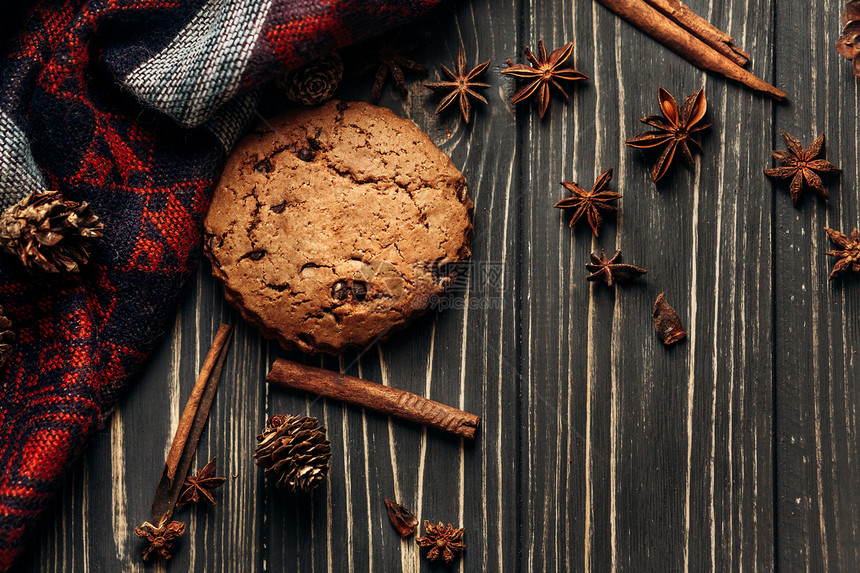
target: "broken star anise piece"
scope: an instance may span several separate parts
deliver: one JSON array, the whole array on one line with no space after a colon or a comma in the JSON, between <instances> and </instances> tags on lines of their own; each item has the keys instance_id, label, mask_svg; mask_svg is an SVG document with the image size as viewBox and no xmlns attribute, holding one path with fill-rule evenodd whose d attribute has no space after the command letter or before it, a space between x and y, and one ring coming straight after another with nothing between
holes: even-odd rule
<instances>
[{"instance_id":1,"label":"broken star anise piece","mask_svg":"<svg viewBox=\"0 0 860 573\"><path fill-rule=\"evenodd\" d=\"M826 227L825 231L828 235L830 239L839 249L826 252L828 256L836 257L837 260L829 277L829 280L836 278L847 272L851 272L860 273L860 232L856 227L849 237L842 233Z\"/></svg>"},{"instance_id":2,"label":"broken star anise piece","mask_svg":"<svg viewBox=\"0 0 860 573\"><path fill-rule=\"evenodd\" d=\"M764 170L767 176L782 179L791 178L790 193L794 205L798 206L802 198L804 187L808 186L820 194L826 201L829 197L821 178L818 174L839 173L840 169L824 159L815 159L821 153L824 143L824 134L822 134L805 150L797 139L783 130L782 134L786 142L788 150L772 150L772 155L783 166Z\"/></svg>"},{"instance_id":3,"label":"broken star anise piece","mask_svg":"<svg viewBox=\"0 0 860 573\"><path fill-rule=\"evenodd\" d=\"M591 263L585 265L591 273L586 280L591 281L604 281L608 286L612 286L615 282L635 279L646 273L647 270L631 265L622 263L622 253L618 249L611 259L608 259L603 251L599 257L595 254L591 254Z\"/></svg>"},{"instance_id":4,"label":"broken star anise piece","mask_svg":"<svg viewBox=\"0 0 860 573\"><path fill-rule=\"evenodd\" d=\"M680 108L671 94L661 87L657 92L663 117L654 115L644 117L640 121L656 129L657 131L643 133L627 140L626 144L631 147L642 149L663 147L663 151L652 169L652 180L656 183L667 173L678 150L688 163L694 163L691 147L701 152L701 145L692 135L710 127L712 124L700 124L707 110L707 103L704 90L700 89L688 97Z\"/></svg>"},{"instance_id":5,"label":"broken star anise piece","mask_svg":"<svg viewBox=\"0 0 860 573\"><path fill-rule=\"evenodd\" d=\"M564 209L574 209L570 224L571 229L585 215L595 236L599 235L598 230L602 222L600 211L617 211L618 207L610 203L620 198L620 194L606 189L612 177L613 169L611 168L601 174L589 192L580 188L577 183L567 182L560 183L571 192L572 196L559 201L553 206Z\"/></svg>"},{"instance_id":6,"label":"broken star anise piece","mask_svg":"<svg viewBox=\"0 0 860 573\"><path fill-rule=\"evenodd\" d=\"M685 338L687 334L681 321L677 313L666 300L665 293L660 293L655 302L652 315L652 319L656 332L660 338L667 347Z\"/></svg>"},{"instance_id":7,"label":"broken star anise piece","mask_svg":"<svg viewBox=\"0 0 860 573\"><path fill-rule=\"evenodd\" d=\"M434 90L450 91L440 102L435 111L438 114L452 104L455 100L459 101L459 105L462 116L467 124L470 120L471 112L470 96L486 104L487 100L480 94L473 90L489 88L489 84L473 81L485 72L490 64L490 59L470 70L467 69L467 63L463 48L460 46L456 67L456 73L443 65L439 66L450 81L434 82L428 82L423 85Z\"/></svg>"},{"instance_id":8,"label":"broken star anise piece","mask_svg":"<svg viewBox=\"0 0 860 573\"><path fill-rule=\"evenodd\" d=\"M570 81L587 80L587 76L571 67L562 67L570 57L574 47L571 41L552 52L548 57L544 43L542 39L538 41L538 53L537 58L527 46L524 52L531 65L515 64L508 58L507 62L508 68L500 71L502 73L530 81L512 96L511 104L516 104L537 93L540 117L543 118L549 105L550 95L550 84L559 90L567 100L568 96L558 80Z\"/></svg>"},{"instance_id":9,"label":"broken star anise piece","mask_svg":"<svg viewBox=\"0 0 860 573\"><path fill-rule=\"evenodd\" d=\"M453 562L456 553L462 552L465 548L462 539L464 532L464 528L455 528L449 523L446 528L440 521L437 526L432 524L428 521L424 520L425 536L416 539L417 544L422 547L431 547L426 556L428 560L434 561L441 555L445 563L449 564Z\"/></svg>"},{"instance_id":10,"label":"broken star anise piece","mask_svg":"<svg viewBox=\"0 0 860 573\"><path fill-rule=\"evenodd\" d=\"M227 478L214 476L215 470L215 457L198 472L194 475L186 477L183 486L183 490L177 502L177 506L182 506L189 503L197 503L204 500L211 505L215 505L215 500L211 492L211 490L222 486Z\"/></svg>"},{"instance_id":11,"label":"broken star anise piece","mask_svg":"<svg viewBox=\"0 0 860 573\"><path fill-rule=\"evenodd\" d=\"M401 505L391 500L385 499L384 502L386 506L389 519L392 525L397 531L402 538L407 537L413 533L418 524L418 520L413 513Z\"/></svg>"},{"instance_id":12,"label":"broken star anise piece","mask_svg":"<svg viewBox=\"0 0 860 573\"><path fill-rule=\"evenodd\" d=\"M156 553L166 560L171 558L175 540L185 533L186 527L186 523L175 521L167 521L166 515L157 526L145 521L140 527L135 528L134 532L138 537L147 541L147 544L141 552L143 561L149 561L153 553Z\"/></svg>"},{"instance_id":13,"label":"broken star anise piece","mask_svg":"<svg viewBox=\"0 0 860 573\"><path fill-rule=\"evenodd\" d=\"M392 78L402 97L407 97L408 89L403 69L418 72L426 72L426 67L407 57L404 54L412 51L421 45L419 41L413 41L405 44L400 37L377 40L369 50L376 52L376 62L365 67L364 72L376 66L376 73L371 93L373 102L377 102L380 99L384 85L389 76Z\"/></svg>"}]
</instances>

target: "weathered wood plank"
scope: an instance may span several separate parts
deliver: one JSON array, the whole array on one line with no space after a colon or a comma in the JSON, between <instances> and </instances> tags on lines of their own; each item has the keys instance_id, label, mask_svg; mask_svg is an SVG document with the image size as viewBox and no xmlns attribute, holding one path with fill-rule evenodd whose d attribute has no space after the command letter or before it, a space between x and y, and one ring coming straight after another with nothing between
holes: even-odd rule
<instances>
[{"instance_id":1,"label":"weathered wood plank","mask_svg":"<svg viewBox=\"0 0 860 573\"><path fill-rule=\"evenodd\" d=\"M577 66L593 80L576 90L567 108L555 99L549 118L540 123L534 110L521 109L518 116L527 122L523 219L524 413L523 500L532 500L524 510L524 570L704 570L772 567L772 492L769 411L771 368L770 309L756 301L770 299L769 250L769 196L736 192L736 184L759 179L757 163L763 162L767 149L748 144L748 130L768 134L772 104L722 80L703 74L599 6L578 2L551 5L531 2L525 44L544 36L554 47L573 39ZM679 99L704 85L711 103L710 119L714 124L695 169L681 166L655 189L647 173L651 158L623 146L624 139L645 130L637 118L657 111L657 86L664 86ZM564 194L557 181L572 180L588 185L609 166L616 167L614 188L623 194L621 215L594 239L587 227L567 231L566 219L551 207ZM770 2L721 3L705 6L690 2L691 7L730 31L754 55L753 69L765 76L773 56L761 33L770 29ZM628 261L651 270L643 281L610 289L584 282L588 253L622 248ZM650 324L651 306L662 290L686 320L691 339L675 348L664 351ZM737 265L751 254L764 265Z\"/></svg>"},{"instance_id":2,"label":"weathered wood plank","mask_svg":"<svg viewBox=\"0 0 860 573\"><path fill-rule=\"evenodd\" d=\"M396 497L423 518L465 525L468 549L459 571L773 570L848 571L860 567L857 443L856 335L860 332L860 282L827 283L825 225L848 231L858 224L857 83L832 49L842 0L826 0L813 7L762 0L690 0L689 6L731 34L752 54L752 70L787 91L792 103L781 107L719 78L703 74L591 1L556 3L474 0L442 7L422 26L435 32L416 57L430 66L452 62L462 42L470 62L492 57L488 109L479 107L472 127L432 115L435 101L413 76L407 101L386 95L382 103L415 120L465 170L476 205L475 260L502 270L491 278L473 273L465 301L490 301L490 308L456 309L433 315L361 356L298 359L406 389L483 414L482 430L474 444L340 404L263 387L263 376L279 351L229 311L206 267L194 280L169 338L74 469L34 551L20 565L24 571L144 571L131 529L145 518L173 431L214 331L221 319L239 325L197 463L218 454L221 474L232 474L215 508L184 510L191 532L170 568L193 571L430 571L411 539L402 543L388 524L381 499ZM335 455L328 483L311 498L276 491L264 482L250 455L267 415L286 411L318 416L328 427ZM705 85L713 124L696 167L680 167L656 189L647 176L650 157L624 147L622 140L643 130L637 118L656 111L656 88L663 85L679 98ZM575 41L575 63L593 79L573 89L567 106L556 97L544 122L532 107L507 104L515 84L497 74L507 56L521 61L521 49L540 38L552 47ZM828 133L828 156L845 170L828 209L810 197L796 210L780 185L773 189L761 173L782 128L809 142L820 131ZM621 214L594 239L586 228L566 229L567 218L551 206L566 193L557 182L570 179L588 185L610 165L616 168L613 188L624 194ZM609 289L584 282L588 253L617 247L650 273L639 283ZM650 324L651 304L663 290L686 322L691 338L669 351L661 347ZM367 80L346 92L367 100Z\"/></svg>"},{"instance_id":3,"label":"weathered wood plank","mask_svg":"<svg viewBox=\"0 0 860 573\"><path fill-rule=\"evenodd\" d=\"M263 411L261 340L257 331L240 323L236 314L225 305L219 288L209 276L208 268L202 268L192 282L167 340L152 358L141 378L137 381L73 470L54 515L46 515L46 523L56 523L42 538L33 558L21 565L24 571L144 571L139 555L143 543L134 536L133 528L150 517L150 505L181 413L218 325L223 321L237 326L216 398L198 448L195 471L216 455L218 474L228 476L228 482L216 494L219 503L214 507L193 507L178 509L175 517L188 523L188 530L170 567L191 571L220 570L239 571L258 571L263 558L255 543L262 521L256 469L248 453L254 446L258 412Z\"/></svg>"},{"instance_id":4,"label":"weathered wood plank","mask_svg":"<svg viewBox=\"0 0 860 573\"><path fill-rule=\"evenodd\" d=\"M706 82L711 95L714 129L705 152L712 167L703 169L696 214L698 250L693 252L699 286L692 294L691 313L696 309L699 329L691 376L697 378L694 412L688 411L688 426L695 430L687 435L688 467L695 488L696 468L705 468L692 495L690 517L687 522L689 570L746 570L769 571L774 569L772 406L773 353L771 251L771 197L762 190L762 164L768 161L767 135L775 103L736 84L711 77ZM774 1L762 0L754 2L714 2L695 6L721 27L729 31L753 56L750 70L773 83L781 83L781 77L772 73L774 59L779 57L772 43ZM699 425L705 429L698 435L694 428Z\"/></svg>"},{"instance_id":5,"label":"weathered wood plank","mask_svg":"<svg viewBox=\"0 0 860 573\"><path fill-rule=\"evenodd\" d=\"M516 51L516 2L477 1L445 5L409 33L433 30L425 46L412 56L429 67L428 79L438 78L438 63L451 67L462 44L471 65L491 58L492 65L484 80L494 86L484 92L491 104L476 106L471 126L461 123L456 114L432 115L438 100L420 84L426 79L410 75L410 94L407 101L387 90L381 103L418 123L466 175L475 209L472 273L465 291L453 295L463 306L423 317L419 322L360 356L353 353L321 362L325 367L404 389L483 415L477 440L468 442L370 412L275 389L269 396L269 411L302 411L325 419L333 445L332 470L324 490L313 495L313 535L308 516L296 502L278 504L271 494L268 557L273 570L324 571L416 571L428 568L412 538L402 542L389 524L382 500L395 498L424 519L466 527L466 552L459 571L511 571L516 564L516 440L517 344L515 322L517 214L516 162L513 118L499 96L504 81L498 73L506 56ZM347 88L345 97L369 100L369 77ZM303 548L296 559L296 545Z\"/></svg>"},{"instance_id":6,"label":"weathered wood plank","mask_svg":"<svg viewBox=\"0 0 860 573\"><path fill-rule=\"evenodd\" d=\"M808 194L801 208L793 208L784 186L774 186L776 223L774 236L775 286L777 483L779 569L785 571L850 571L860 569L860 499L856 488L860 475L857 465L858 447L856 412L860 399L856 382L860 379L860 365L856 360L858 333L860 329L860 285L855 278L827 282L833 260L823 254L832 247L822 229L826 226L848 232L860 223L860 202L857 191L858 172L857 119L858 85L848 65L833 49L844 1L828 0L811 4L777 3L776 20L777 76L782 78L792 96L791 105L777 109L773 135L776 148L784 149L780 130L787 130L808 145L819 133L826 133L827 157L843 169L842 178L829 180L830 205Z\"/></svg>"}]
</instances>

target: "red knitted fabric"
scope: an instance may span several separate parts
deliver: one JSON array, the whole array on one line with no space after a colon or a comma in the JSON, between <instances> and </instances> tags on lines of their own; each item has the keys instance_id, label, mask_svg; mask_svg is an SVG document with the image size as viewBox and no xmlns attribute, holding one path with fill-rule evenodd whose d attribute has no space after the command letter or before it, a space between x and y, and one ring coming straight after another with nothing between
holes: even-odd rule
<instances>
[{"instance_id":1,"label":"red knitted fabric","mask_svg":"<svg viewBox=\"0 0 860 573\"><path fill-rule=\"evenodd\" d=\"M23 9L0 26L15 27L0 55L0 207L10 206L32 189L57 189L70 199L88 201L105 223L105 236L95 245L92 262L80 275L35 279L25 275L11 258L0 259L0 303L13 323L17 338L12 355L0 373L0 572L9 569L73 460L115 404L118 395L164 333L182 286L198 258L202 215L227 153L253 109L253 89L274 73L399 24L429 8L436 0L69 0L45 1Z\"/></svg>"}]
</instances>

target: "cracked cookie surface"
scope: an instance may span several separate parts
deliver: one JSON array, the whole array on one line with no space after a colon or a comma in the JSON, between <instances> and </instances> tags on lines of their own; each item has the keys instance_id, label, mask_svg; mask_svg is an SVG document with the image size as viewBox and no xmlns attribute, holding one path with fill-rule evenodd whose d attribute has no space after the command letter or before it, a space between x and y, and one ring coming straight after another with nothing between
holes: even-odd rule
<instances>
[{"instance_id":1,"label":"cracked cookie surface","mask_svg":"<svg viewBox=\"0 0 860 573\"><path fill-rule=\"evenodd\" d=\"M364 347L400 328L425 311L432 298L443 293L470 254L472 203L467 194L465 179L449 159L413 122L399 117L387 109L365 104L332 101L321 107L294 111L269 120L241 141L228 160L204 222L206 238L204 250L228 300L247 320L287 349L336 354L350 347Z\"/></svg>"}]
</instances>

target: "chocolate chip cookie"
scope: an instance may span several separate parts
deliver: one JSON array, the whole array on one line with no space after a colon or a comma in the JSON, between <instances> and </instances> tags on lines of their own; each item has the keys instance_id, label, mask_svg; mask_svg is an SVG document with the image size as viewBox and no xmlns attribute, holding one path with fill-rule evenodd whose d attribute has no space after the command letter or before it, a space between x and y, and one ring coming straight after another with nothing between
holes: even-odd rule
<instances>
[{"instance_id":1,"label":"chocolate chip cookie","mask_svg":"<svg viewBox=\"0 0 860 573\"><path fill-rule=\"evenodd\" d=\"M368 104L331 101L322 107L293 111L269 120L242 141L228 159L204 223L206 236L205 251L228 299L244 318L287 349L336 354L350 347L365 347L406 325L445 291L470 255L472 205L463 175L413 122L399 117L389 110Z\"/></svg>"}]
</instances>

